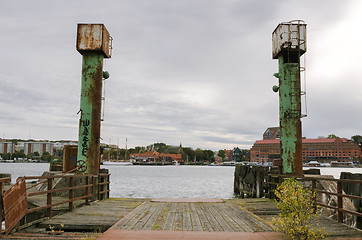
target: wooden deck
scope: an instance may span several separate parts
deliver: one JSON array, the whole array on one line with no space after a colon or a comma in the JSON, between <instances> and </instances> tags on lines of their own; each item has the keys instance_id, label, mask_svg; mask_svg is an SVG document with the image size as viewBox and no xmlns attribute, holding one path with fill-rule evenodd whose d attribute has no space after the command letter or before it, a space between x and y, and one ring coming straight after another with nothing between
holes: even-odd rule
<instances>
[{"instance_id":1,"label":"wooden deck","mask_svg":"<svg viewBox=\"0 0 362 240\"><path fill-rule=\"evenodd\" d=\"M141 239L206 239L210 240L215 239L266 239L271 240L280 239L281 235L274 232L269 224L270 220L277 215L278 211L275 207L274 201L269 199L257 199L231 199L227 200L215 199L109 199L97 202L79 208L65 214L55 216L50 219L45 219L32 226L7 236L0 236L0 239L97 239ZM332 239L362 239L362 231L337 222L333 220L321 217L320 222ZM52 228L56 232L61 229L60 234L52 237Z\"/></svg>"},{"instance_id":2,"label":"wooden deck","mask_svg":"<svg viewBox=\"0 0 362 240\"><path fill-rule=\"evenodd\" d=\"M157 230L180 231L198 231L253 232L269 232L273 231L270 226L260 219L234 204L225 202L190 201L188 200L184 202L178 200L174 202L170 201L157 201L147 200L116 224L115 229L128 230Z\"/></svg>"}]
</instances>

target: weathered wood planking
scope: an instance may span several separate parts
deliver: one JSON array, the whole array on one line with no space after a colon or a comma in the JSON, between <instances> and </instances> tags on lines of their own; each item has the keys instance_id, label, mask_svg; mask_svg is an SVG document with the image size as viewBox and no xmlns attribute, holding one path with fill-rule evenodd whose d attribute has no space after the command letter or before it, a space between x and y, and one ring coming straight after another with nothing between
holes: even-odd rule
<instances>
[{"instance_id":1,"label":"weathered wood planking","mask_svg":"<svg viewBox=\"0 0 362 240\"><path fill-rule=\"evenodd\" d=\"M203 231L213 231L213 229L210 222L209 222L207 217L206 216L204 212L201 208L199 203L193 204L195 205L196 213L197 211L197 216L200 220L202 227Z\"/></svg>"},{"instance_id":2,"label":"weathered wood planking","mask_svg":"<svg viewBox=\"0 0 362 240\"><path fill-rule=\"evenodd\" d=\"M238 232L272 231L270 227L258 218L235 205L228 203L220 203L214 202L210 203L204 202L154 202L146 201L140 206L121 220L117 225L117 229L130 230L158 230L181 231L215 231Z\"/></svg>"},{"instance_id":3,"label":"weathered wood planking","mask_svg":"<svg viewBox=\"0 0 362 240\"><path fill-rule=\"evenodd\" d=\"M182 208L183 206L182 210L183 218L183 230L188 231L192 231L192 229L191 216L189 207L190 203L183 203Z\"/></svg>"},{"instance_id":4,"label":"weathered wood planking","mask_svg":"<svg viewBox=\"0 0 362 240\"><path fill-rule=\"evenodd\" d=\"M190 214L191 218L192 230L197 231L201 231L203 230L200 220L199 216L198 216L196 211L195 204L190 204L189 206Z\"/></svg>"},{"instance_id":5,"label":"weathered wood planking","mask_svg":"<svg viewBox=\"0 0 362 240\"><path fill-rule=\"evenodd\" d=\"M165 224L163 230L172 230L173 226L173 224L175 217L176 207L176 203L171 203L171 206L168 213Z\"/></svg>"},{"instance_id":6,"label":"weathered wood planking","mask_svg":"<svg viewBox=\"0 0 362 240\"><path fill-rule=\"evenodd\" d=\"M117 226L120 228L124 229L131 230L133 227L142 216L144 214L143 212L149 207L150 203L150 201L145 201L144 203L135 209L129 214L123 218L119 224Z\"/></svg>"}]
</instances>

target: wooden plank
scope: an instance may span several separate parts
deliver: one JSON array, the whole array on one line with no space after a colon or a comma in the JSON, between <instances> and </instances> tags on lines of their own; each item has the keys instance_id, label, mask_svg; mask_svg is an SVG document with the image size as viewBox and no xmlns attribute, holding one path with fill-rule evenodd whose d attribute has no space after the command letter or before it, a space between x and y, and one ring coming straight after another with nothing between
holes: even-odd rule
<instances>
[{"instance_id":1,"label":"wooden plank","mask_svg":"<svg viewBox=\"0 0 362 240\"><path fill-rule=\"evenodd\" d=\"M145 225L151 217L155 211L159 204L160 203L150 203L152 204L149 209L145 210L142 216L143 217L139 219L135 225L134 224L133 230L142 230Z\"/></svg>"},{"instance_id":2,"label":"wooden plank","mask_svg":"<svg viewBox=\"0 0 362 240\"><path fill-rule=\"evenodd\" d=\"M206 203L201 203L200 206L203 210L214 231L224 231L224 229L222 227L213 215L210 210L210 204Z\"/></svg>"},{"instance_id":3,"label":"wooden plank","mask_svg":"<svg viewBox=\"0 0 362 240\"><path fill-rule=\"evenodd\" d=\"M161 203L155 203L155 205L157 205L155 210L152 215L142 229L143 230L151 230L159 217L160 217L164 208L166 204L165 203Z\"/></svg>"},{"instance_id":4,"label":"wooden plank","mask_svg":"<svg viewBox=\"0 0 362 240\"><path fill-rule=\"evenodd\" d=\"M182 231L183 229L183 213L182 209L183 207L183 203L177 203L176 206L175 220L173 226L173 230L178 231Z\"/></svg>"},{"instance_id":5,"label":"wooden plank","mask_svg":"<svg viewBox=\"0 0 362 240\"><path fill-rule=\"evenodd\" d=\"M254 232L254 227L249 225L245 217L246 216L240 213L242 210L234 205L235 207L235 208L231 205L233 204L228 204L226 205L225 205L229 210L232 215L236 218L234 218L239 225L243 230L245 232Z\"/></svg>"},{"instance_id":6,"label":"wooden plank","mask_svg":"<svg viewBox=\"0 0 362 240\"><path fill-rule=\"evenodd\" d=\"M226 204L213 204L213 205L216 209L216 211L218 211L228 223L233 230L233 231L238 232L245 232L244 228L241 227L241 224L244 224L244 222L240 221L238 217L233 214L226 206Z\"/></svg>"},{"instance_id":7,"label":"wooden plank","mask_svg":"<svg viewBox=\"0 0 362 240\"><path fill-rule=\"evenodd\" d=\"M250 220L250 215L244 211L239 207L235 205L231 204L229 204L228 207L232 213L236 215L243 223L241 226L245 229L246 232L255 232L259 230L258 224L255 224L253 220Z\"/></svg>"},{"instance_id":8,"label":"wooden plank","mask_svg":"<svg viewBox=\"0 0 362 240\"><path fill-rule=\"evenodd\" d=\"M141 205L130 213L130 214L123 218L119 224L117 226L118 228L127 230L131 230L133 227L144 214L145 211L151 207L153 203L149 202L151 201L146 201Z\"/></svg>"},{"instance_id":9,"label":"wooden plank","mask_svg":"<svg viewBox=\"0 0 362 240\"><path fill-rule=\"evenodd\" d=\"M121 219L117 224L117 228L122 228L138 214L143 211L143 209L147 208L149 203L149 201L146 201L132 211Z\"/></svg>"},{"instance_id":10,"label":"wooden plank","mask_svg":"<svg viewBox=\"0 0 362 240\"><path fill-rule=\"evenodd\" d=\"M252 232L256 232L273 231L270 226L266 225L264 222L257 218L253 216L249 213L237 206L233 204L228 204L228 208L245 223L245 226L249 228Z\"/></svg>"},{"instance_id":11,"label":"wooden plank","mask_svg":"<svg viewBox=\"0 0 362 240\"><path fill-rule=\"evenodd\" d=\"M195 206L195 203L191 203L189 207L190 214L191 218L192 230L195 231L203 231L203 230L200 220L199 216L197 214Z\"/></svg>"},{"instance_id":12,"label":"wooden plank","mask_svg":"<svg viewBox=\"0 0 362 240\"><path fill-rule=\"evenodd\" d=\"M191 222L190 209L189 207L190 203L183 203L183 209L182 207L183 215L183 230L186 231L192 231L193 228Z\"/></svg>"},{"instance_id":13,"label":"wooden plank","mask_svg":"<svg viewBox=\"0 0 362 240\"><path fill-rule=\"evenodd\" d=\"M171 203L167 202L168 203L164 203L164 206L160 214L156 220L156 221L152 227L152 230L162 230L164 227L166 220L167 217L169 213L171 205Z\"/></svg>"},{"instance_id":14,"label":"wooden plank","mask_svg":"<svg viewBox=\"0 0 362 240\"><path fill-rule=\"evenodd\" d=\"M204 231L213 231L213 226L212 228L211 224L206 216L206 215L203 209L200 205L202 204L200 203L195 203L195 208L197 212L197 214L200 220L202 227Z\"/></svg>"},{"instance_id":15,"label":"wooden plank","mask_svg":"<svg viewBox=\"0 0 362 240\"><path fill-rule=\"evenodd\" d=\"M225 204L223 203L209 203L209 209L211 213L222 227L224 231L230 232L234 231L230 224L234 223L233 219L232 219L222 211L219 210L221 209L216 210L216 205Z\"/></svg>"},{"instance_id":16,"label":"wooden plank","mask_svg":"<svg viewBox=\"0 0 362 240\"><path fill-rule=\"evenodd\" d=\"M163 229L166 230L172 230L173 228L173 224L175 217L176 207L176 203L172 203L170 209L170 210L166 219L166 221Z\"/></svg>"}]
</instances>

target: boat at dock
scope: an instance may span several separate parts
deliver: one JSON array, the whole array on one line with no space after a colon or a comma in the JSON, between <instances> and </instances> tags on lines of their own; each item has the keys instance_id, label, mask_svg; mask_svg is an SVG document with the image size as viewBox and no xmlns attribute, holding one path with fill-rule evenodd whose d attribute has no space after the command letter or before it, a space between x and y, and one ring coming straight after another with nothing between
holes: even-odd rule
<instances>
[{"instance_id":1,"label":"boat at dock","mask_svg":"<svg viewBox=\"0 0 362 240\"><path fill-rule=\"evenodd\" d=\"M353 162L345 161L331 161L331 167L337 167L350 168L354 168L355 166Z\"/></svg>"}]
</instances>

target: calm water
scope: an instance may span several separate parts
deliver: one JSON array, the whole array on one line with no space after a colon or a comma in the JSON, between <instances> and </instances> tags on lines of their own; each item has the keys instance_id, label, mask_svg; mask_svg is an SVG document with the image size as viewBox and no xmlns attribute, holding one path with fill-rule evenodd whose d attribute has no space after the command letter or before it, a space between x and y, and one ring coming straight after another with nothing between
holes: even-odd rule
<instances>
[{"instance_id":1,"label":"calm water","mask_svg":"<svg viewBox=\"0 0 362 240\"><path fill-rule=\"evenodd\" d=\"M108 168L111 174L111 188L110 197L122 197L127 198L131 197L138 198L152 198L150 197L160 198L233 198L234 167L226 166L127 166L119 164L108 164L102 165L102 168ZM0 173L8 173L12 174L12 182L15 182L16 178L22 176L39 176L45 171L49 170L49 164L45 163L0 163ZM362 168L321 168L321 174L328 175L332 175L336 178L340 178L340 172L344 172L362 173Z\"/></svg>"},{"instance_id":2,"label":"calm water","mask_svg":"<svg viewBox=\"0 0 362 240\"><path fill-rule=\"evenodd\" d=\"M111 195L114 197L132 197L149 198L153 197L160 198L233 198L233 183L234 167L190 166L131 166L109 165L103 165L104 168L109 168L111 175Z\"/></svg>"},{"instance_id":3,"label":"calm water","mask_svg":"<svg viewBox=\"0 0 362 240\"><path fill-rule=\"evenodd\" d=\"M233 198L233 185L234 167L226 166L221 167L209 166L127 166L119 164L106 164L101 167L108 168L111 174L111 188L110 197L122 197L127 198L131 197L138 198L202 198ZM8 173L12 174L12 182L15 182L17 177L24 176L36 176L41 174L49 169L49 164L43 163L0 163L0 173Z\"/></svg>"}]
</instances>

